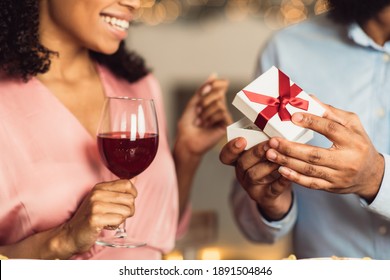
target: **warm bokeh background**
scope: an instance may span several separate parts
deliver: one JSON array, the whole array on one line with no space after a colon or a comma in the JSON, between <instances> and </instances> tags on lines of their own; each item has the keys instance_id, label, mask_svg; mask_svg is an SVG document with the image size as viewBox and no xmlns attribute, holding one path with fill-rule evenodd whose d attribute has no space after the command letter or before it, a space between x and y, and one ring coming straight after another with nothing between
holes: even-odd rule
<instances>
[{"instance_id":1,"label":"warm bokeh background","mask_svg":"<svg viewBox=\"0 0 390 280\"><path fill-rule=\"evenodd\" d=\"M175 123L186 101L194 91L207 77L211 73L217 73L219 76L230 80L230 87L228 99L230 103L235 93L251 81L253 77L258 54L272 33L285 26L304 20L308 17L323 12L326 8L325 2L320 0L162 0L143 0L144 9L140 15L139 23L131 29L128 45L146 58L160 82L163 90L171 140L175 132ZM220 145L206 155L195 180L192 199L194 214L190 232L177 244L177 250L167 257L191 259L279 259L290 255L290 236L273 245L261 245L248 242L239 231L232 216L228 198L233 178L233 169L221 164L218 158ZM236 121L241 116L235 109L231 108Z\"/></svg>"}]
</instances>

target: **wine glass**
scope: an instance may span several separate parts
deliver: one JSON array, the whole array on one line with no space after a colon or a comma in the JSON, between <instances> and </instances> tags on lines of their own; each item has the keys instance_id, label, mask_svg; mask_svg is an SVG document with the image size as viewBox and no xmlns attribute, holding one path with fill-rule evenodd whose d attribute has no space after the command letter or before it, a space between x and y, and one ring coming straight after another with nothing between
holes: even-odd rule
<instances>
[{"instance_id":1,"label":"wine glass","mask_svg":"<svg viewBox=\"0 0 390 280\"><path fill-rule=\"evenodd\" d=\"M122 97L107 97L105 101L97 133L97 140L99 152L103 162L108 169L114 174L121 179L132 179L146 169L152 162L157 152L159 139L158 134L158 125L154 102L153 100L149 99ZM96 241L97 244L111 247L134 248L146 245L145 242L133 240L127 235L125 227L126 220L117 230L114 236L106 237L102 237Z\"/></svg>"}]
</instances>

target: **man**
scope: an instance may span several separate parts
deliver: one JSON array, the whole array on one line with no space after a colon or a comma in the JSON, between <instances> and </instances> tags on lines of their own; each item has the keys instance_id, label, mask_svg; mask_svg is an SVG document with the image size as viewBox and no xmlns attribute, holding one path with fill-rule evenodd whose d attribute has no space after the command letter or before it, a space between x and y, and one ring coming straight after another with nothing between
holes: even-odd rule
<instances>
[{"instance_id":1,"label":"man","mask_svg":"<svg viewBox=\"0 0 390 280\"><path fill-rule=\"evenodd\" d=\"M253 241L271 243L293 230L293 252L299 258L328 257L335 255L342 257L390 259L390 41L390 0L329 0L330 13L282 30L271 39L260 57L259 74L274 65L284 72L307 92L312 93L322 102L327 110L323 118L305 113L294 114L292 120L295 124L317 131L313 140L306 145L275 138L259 144L244 153L246 143L244 138L234 139L225 145L220 154L221 161L226 164L234 165L238 182L231 195L235 216L244 234Z\"/></svg>"}]
</instances>

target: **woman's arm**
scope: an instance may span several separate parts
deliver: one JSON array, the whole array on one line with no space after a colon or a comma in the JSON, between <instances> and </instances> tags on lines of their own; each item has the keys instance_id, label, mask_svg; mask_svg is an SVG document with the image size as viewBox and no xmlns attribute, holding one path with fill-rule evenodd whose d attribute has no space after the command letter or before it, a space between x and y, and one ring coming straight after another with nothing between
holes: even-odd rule
<instances>
[{"instance_id":1,"label":"woman's arm","mask_svg":"<svg viewBox=\"0 0 390 280\"><path fill-rule=\"evenodd\" d=\"M1 254L10 258L41 259L68 259L77 251L73 243L70 239L64 224L62 226L38 233L27 238L17 243L0 247L0 254Z\"/></svg>"},{"instance_id":2,"label":"woman's arm","mask_svg":"<svg viewBox=\"0 0 390 280\"><path fill-rule=\"evenodd\" d=\"M116 228L128 217L134 216L135 206L134 204L137 192L133 184L128 180L116 180L116 181L98 183L85 198L71 219L59 226L46 231L34 234L16 243L3 246L0 247L0 254L4 255L10 258L56 259L68 259L73 255L88 251L94 244L101 232L105 227Z\"/></svg>"},{"instance_id":3,"label":"woman's arm","mask_svg":"<svg viewBox=\"0 0 390 280\"><path fill-rule=\"evenodd\" d=\"M228 86L228 81L211 76L196 92L187 105L177 125L177 134L175 144L173 150L173 156L175 163L179 188L179 210L180 208L179 218L181 218L188 204L191 191L192 182L204 154L217 144L226 134L226 127L233 121L227 108L226 99L226 93Z\"/></svg>"}]
</instances>

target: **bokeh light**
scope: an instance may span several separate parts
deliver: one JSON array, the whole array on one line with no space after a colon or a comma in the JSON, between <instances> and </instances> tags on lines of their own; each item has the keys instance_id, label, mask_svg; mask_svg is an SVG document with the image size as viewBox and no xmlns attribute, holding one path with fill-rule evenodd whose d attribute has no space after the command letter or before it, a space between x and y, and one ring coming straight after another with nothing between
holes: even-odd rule
<instances>
[{"instance_id":1,"label":"bokeh light","mask_svg":"<svg viewBox=\"0 0 390 280\"><path fill-rule=\"evenodd\" d=\"M204 15L217 17L222 16L231 21L239 21L251 18L262 19L270 28L275 29L302 21L312 15L316 15L326 12L328 8L327 0L142 0L141 8L137 17L137 22L150 25L154 25L173 22L177 20L187 20L195 22L201 21Z\"/></svg>"}]
</instances>

